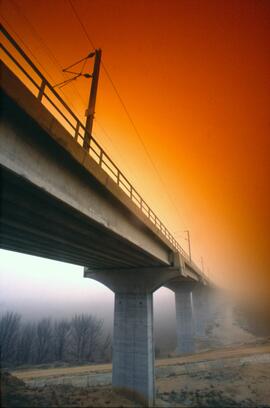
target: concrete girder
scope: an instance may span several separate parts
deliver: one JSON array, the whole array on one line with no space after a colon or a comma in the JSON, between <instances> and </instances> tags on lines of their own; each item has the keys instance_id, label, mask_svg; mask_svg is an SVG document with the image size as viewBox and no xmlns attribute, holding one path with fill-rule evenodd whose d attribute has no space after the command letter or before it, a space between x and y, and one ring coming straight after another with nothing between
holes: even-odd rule
<instances>
[{"instance_id":1,"label":"concrete girder","mask_svg":"<svg viewBox=\"0 0 270 408\"><path fill-rule=\"evenodd\" d=\"M35 186L76 211L109 232L124 239L130 246L134 246L147 256L154 257L160 265L169 265L169 258L172 251L171 245L161 233L130 199L123 191L96 162L71 136L57 120L6 67L2 66L1 88L5 90L2 94L2 118L0 132L0 164L5 168L24 178Z\"/></svg>"},{"instance_id":2,"label":"concrete girder","mask_svg":"<svg viewBox=\"0 0 270 408\"><path fill-rule=\"evenodd\" d=\"M114 235L115 240L117 236L123 238L132 248L132 252L136 248L147 257L155 258L156 266L169 265L171 253L175 251L171 237L164 233L159 223L155 225L123 190L103 169L77 142L60 122L58 118L52 115L40 100L35 97L4 63L1 63L2 115L2 119L0 131L0 164L28 181L71 208ZM185 255L186 272L188 276L196 279L202 273L195 264ZM141 265L152 266L147 262Z\"/></svg>"}]
</instances>

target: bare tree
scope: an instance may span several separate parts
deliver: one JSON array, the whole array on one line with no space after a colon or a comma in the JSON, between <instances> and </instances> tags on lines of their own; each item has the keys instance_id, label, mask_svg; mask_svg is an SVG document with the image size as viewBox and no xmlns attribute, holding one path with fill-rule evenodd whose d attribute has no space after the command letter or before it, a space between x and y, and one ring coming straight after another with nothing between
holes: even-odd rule
<instances>
[{"instance_id":1,"label":"bare tree","mask_svg":"<svg viewBox=\"0 0 270 408\"><path fill-rule=\"evenodd\" d=\"M8 311L3 315L1 316L0 321L0 337L1 357L1 361L10 362L14 361L16 352L16 348L18 337L20 325L21 316L17 313Z\"/></svg>"},{"instance_id":2,"label":"bare tree","mask_svg":"<svg viewBox=\"0 0 270 408\"><path fill-rule=\"evenodd\" d=\"M89 336L87 344L87 350L86 359L89 361L94 361L95 359L95 355L98 350L100 345L101 345L103 324L103 320L102 320L90 315L89 318Z\"/></svg>"},{"instance_id":3,"label":"bare tree","mask_svg":"<svg viewBox=\"0 0 270 408\"><path fill-rule=\"evenodd\" d=\"M76 315L72 320L72 326L71 335L73 350L73 354L76 360L79 361L92 359L97 346L98 340L100 336L102 331L103 321L96 318L90 315L80 314L82 315Z\"/></svg>"},{"instance_id":4,"label":"bare tree","mask_svg":"<svg viewBox=\"0 0 270 408\"><path fill-rule=\"evenodd\" d=\"M36 329L35 324L33 323L28 323L22 325L20 332L19 340L17 344L17 348L16 361L19 364L27 364L32 362L33 360L33 351Z\"/></svg>"},{"instance_id":5,"label":"bare tree","mask_svg":"<svg viewBox=\"0 0 270 408\"><path fill-rule=\"evenodd\" d=\"M52 358L52 326L51 321L48 317L39 321L36 327L36 336L35 340L36 348L36 362L39 363L49 362Z\"/></svg>"},{"instance_id":6,"label":"bare tree","mask_svg":"<svg viewBox=\"0 0 270 408\"><path fill-rule=\"evenodd\" d=\"M103 361L111 361L112 353L112 339L110 334L107 334L107 336L105 336L105 339L99 343L100 356Z\"/></svg>"},{"instance_id":7,"label":"bare tree","mask_svg":"<svg viewBox=\"0 0 270 408\"><path fill-rule=\"evenodd\" d=\"M52 325L52 321L48 318L43 319L36 323L20 323L21 316L13 312L8 312L0 317L0 333L1 361L14 364L33 364L48 363L54 361L63 361L70 358L76 361L89 361L106 360L110 359L111 349L111 335L105 336L103 332L103 320L97 318L91 315L84 314L76 315L70 320L64 319L56 321Z\"/></svg>"},{"instance_id":8,"label":"bare tree","mask_svg":"<svg viewBox=\"0 0 270 408\"><path fill-rule=\"evenodd\" d=\"M61 319L63 320L57 321L55 322L54 329L54 349L55 347L54 353L56 360L61 361L65 360L64 359L64 355L67 347L67 343L70 332L70 329L71 325L69 321L65 319Z\"/></svg>"}]
</instances>

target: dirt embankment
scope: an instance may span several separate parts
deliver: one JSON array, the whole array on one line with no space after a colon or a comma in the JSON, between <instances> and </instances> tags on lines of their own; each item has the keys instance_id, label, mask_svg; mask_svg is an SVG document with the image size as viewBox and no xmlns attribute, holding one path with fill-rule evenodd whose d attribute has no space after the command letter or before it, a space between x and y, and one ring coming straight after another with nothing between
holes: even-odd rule
<instances>
[{"instance_id":1,"label":"dirt embankment","mask_svg":"<svg viewBox=\"0 0 270 408\"><path fill-rule=\"evenodd\" d=\"M234 358L238 358L250 355L255 355L267 353L270 353L270 342L264 344L254 345L245 345L238 347L228 347L223 349L210 351L179 357L175 357L157 360L155 364L156 368L164 366L185 364L189 363L222 359ZM67 376L73 375L73 376L91 373L107 373L112 371L112 364L102 364L98 365L89 365L70 367L64 367L41 369L30 369L14 370L11 374L25 381L32 379L41 378Z\"/></svg>"},{"instance_id":2,"label":"dirt embankment","mask_svg":"<svg viewBox=\"0 0 270 408\"><path fill-rule=\"evenodd\" d=\"M179 358L172 358L169 362L166 360L161 361L163 365L156 371L161 370L157 380L157 400L161 406L171 407L202 408L270 408L270 342L254 345L245 345L235 348L227 348Z\"/></svg>"},{"instance_id":3,"label":"dirt embankment","mask_svg":"<svg viewBox=\"0 0 270 408\"><path fill-rule=\"evenodd\" d=\"M1 374L1 406L4 408L36 408L42 407L46 408L59 407L63 407L67 408L72 407L142 407L143 405L116 393L111 388L107 387L85 388L68 385L45 386L41 388L33 389L27 387L23 381L18 379L7 372Z\"/></svg>"},{"instance_id":4,"label":"dirt embankment","mask_svg":"<svg viewBox=\"0 0 270 408\"><path fill-rule=\"evenodd\" d=\"M156 364L156 403L156 407L207 408L270 408L270 343L243 346L236 348L228 348L182 357L160 360ZM85 386L66 384L57 385L49 382L63 378L67 381L81 378L86 376L105 377L109 375L111 369L110 365L73 367L43 370L37 370L17 371L16 374L30 383L34 378L37 383L42 382L41 386L32 389L20 380L9 375L4 376L3 387L2 406L7 407L105 407L121 407L144 406L139 403L113 392L110 385L102 386Z\"/></svg>"}]
</instances>

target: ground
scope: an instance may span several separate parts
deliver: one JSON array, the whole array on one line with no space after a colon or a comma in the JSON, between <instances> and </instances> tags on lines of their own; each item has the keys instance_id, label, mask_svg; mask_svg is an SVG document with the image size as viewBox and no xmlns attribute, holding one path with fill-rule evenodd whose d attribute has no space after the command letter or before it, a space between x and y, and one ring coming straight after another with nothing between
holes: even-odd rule
<instances>
[{"instance_id":1,"label":"ground","mask_svg":"<svg viewBox=\"0 0 270 408\"><path fill-rule=\"evenodd\" d=\"M189 356L157 360L156 365L157 407L188 407L219 408L236 407L255 408L270 407L270 343L266 342L255 345L244 345L240 347L211 351ZM17 377L4 376L2 380L3 386L2 406L7 407L40 407L44 406L53 407L123 407L142 406L142 404L132 402L131 398L122 396L112 391L110 383L111 379L111 366L109 365L56 368L44 370L35 370L31 369L12 372ZM98 378L99 385L95 386L91 385L93 380ZM35 386L32 390L29 385ZM22 381L27 382L27 387Z\"/></svg>"},{"instance_id":2,"label":"ground","mask_svg":"<svg viewBox=\"0 0 270 408\"><path fill-rule=\"evenodd\" d=\"M134 407L135 405L133 401L116 393L109 387L77 387L70 385L50 385L40 388L32 389L26 386L24 382L5 372L1 377L1 406L13 408L18 407L24 408L43 407L45 408L58 407ZM141 406L143 405L136 404L136 406Z\"/></svg>"},{"instance_id":3,"label":"ground","mask_svg":"<svg viewBox=\"0 0 270 408\"><path fill-rule=\"evenodd\" d=\"M235 368L226 368L218 369L178 376L172 374L170 377L158 380L158 388L157 397L169 407L205 407L222 408L233 407L237 408L246 407L254 408L265 407L270 407L270 364L253 364L249 366L242 366Z\"/></svg>"}]
</instances>

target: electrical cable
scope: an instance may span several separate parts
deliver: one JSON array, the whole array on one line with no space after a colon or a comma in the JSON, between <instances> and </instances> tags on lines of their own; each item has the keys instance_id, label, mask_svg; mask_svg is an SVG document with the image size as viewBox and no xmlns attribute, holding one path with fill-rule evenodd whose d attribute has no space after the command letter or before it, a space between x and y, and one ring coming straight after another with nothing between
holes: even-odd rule
<instances>
[{"instance_id":1,"label":"electrical cable","mask_svg":"<svg viewBox=\"0 0 270 408\"><path fill-rule=\"evenodd\" d=\"M16 9L16 10L24 19L28 25L31 29L34 35L41 45L54 65L60 68L61 75L64 79L64 75L62 75L63 69L60 63L55 56L51 50L39 34L14 0L11 0L11 2ZM55 81L51 75L45 68L38 60L29 47L21 38L12 27L12 30L20 41L29 52L35 60L40 66L47 75L51 79L54 84ZM95 121L103 133L111 143L113 147L121 158L121 160L125 162L122 155L114 145L113 139L109 135L104 126L96 117ZM89 54L86 58L82 58L81 60L74 64L72 64L65 69L71 68L75 65L79 63L84 61L80 73L81 75L83 71L87 61L87 57L92 56ZM85 102L75 84L71 84L77 95L81 101L84 106ZM58 89L63 95L72 107L76 112L78 116L80 116L74 106L64 92L62 92L61 85ZM65 83L69 83L73 81L73 79L69 79L62 82ZM127 168L128 168L131 174L132 172L128 164L126 163ZM7 24L11 27L9 23ZM95 47L92 45L93 49ZM58 84L58 86L62 83Z\"/></svg>"},{"instance_id":2,"label":"electrical cable","mask_svg":"<svg viewBox=\"0 0 270 408\"><path fill-rule=\"evenodd\" d=\"M118 98L120 103L122 106L136 134L140 141L142 146L156 174L168 196L169 200L176 211L179 219L183 218L180 215L179 210L172 199L158 170L140 134L131 115L128 110L126 105L117 88L108 70L103 61L101 61L101 65ZM72 2L72 0L67 0L71 8L88 40L92 47L96 48L94 43L87 31L83 23ZM184 224L185 226L185 221Z\"/></svg>"},{"instance_id":3,"label":"electrical cable","mask_svg":"<svg viewBox=\"0 0 270 408\"><path fill-rule=\"evenodd\" d=\"M120 103L128 118L148 158L170 201L177 213L177 214L181 219L178 208L175 204L171 197L159 172L145 144L142 137L139 132L131 115L112 78L108 70L103 61L101 61L102 68L104 71L112 87L118 98ZM10 0L24 18L35 34L36 37L43 46L47 51L47 53L51 60L55 65L61 66L51 51L29 21L27 17L23 14L21 10L14 0ZM53 80L52 76L50 74L42 64L38 60L30 48L22 39L7 20L3 18L8 25L12 28L12 30L20 41L42 68L45 73ZM69 4L89 42L94 49L96 48L77 12L73 5L71 0L68 0ZM104 134L111 140L108 136L108 134L103 127L99 123L99 127L102 128ZM85 60L79 76L82 72L86 63L86 59L82 59L82 61ZM77 89L74 87L80 99L84 103L82 98ZM75 79L74 78L64 81L64 82L68 83ZM76 111L73 104L69 100L69 103L73 108ZM68 99L65 94L64 95L66 99Z\"/></svg>"},{"instance_id":4,"label":"electrical cable","mask_svg":"<svg viewBox=\"0 0 270 408\"><path fill-rule=\"evenodd\" d=\"M108 70L103 61L101 61L102 67L112 87L118 98L120 103L126 114L148 158L159 180L168 196L169 200L175 209L179 218L181 218L179 212L178 208L175 204L171 197L159 172L140 134L130 113L113 80ZM40 36L33 27L25 15L24 15L19 7L14 0L10 0L23 16L33 31L34 31L36 36L46 49L48 54L53 62L61 66ZM96 48L94 43L89 35L76 10L71 0L68 0L69 4L79 23L89 42L94 49ZM63 81L63 85L60 88L66 84L71 82L75 80L77 77ZM82 100L81 95L79 95L81 100ZM74 108L73 104L71 104L73 107ZM33 55L32 50L31 53ZM85 66L86 60L84 64Z\"/></svg>"},{"instance_id":5,"label":"electrical cable","mask_svg":"<svg viewBox=\"0 0 270 408\"><path fill-rule=\"evenodd\" d=\"M15 0L10 0L10 2L16 10L18 14L20 14L24 19L33 32L33 34L42 46L51 61L61 74L62 78L65 79L64 75L63 74L63 68L53 53L47 45L44 40L36 30L32 24L26 16L19 5L17 4ZM69 104L74 110L77 113L78 117L81 117L81 113L80 115L76 109L73 104L64 92L60 89L61 93L65 97ZM77 94L82 104L82 109L85 104L82 97L76 87L71 84L73 88ZM55 82L51 75L49 75L53 82ZM37 60L36 56L35 59ZM60 72L59 70L60 67Z\"/></svg>"},{"instance_id":6,"label":"electrical cable","mask_svg":"<svg viewBox=\"0 0 270 408\"><path fill-rule=\"evenodd\" d=\"M1 16L1 18L5 21L6 25L10 27L11 31L13 31L13 32L20 42L24 47L24 48L28 50L29 54L31 54L33 58L34 58L36 62L42 69L47 75L49 77L53 80L52 76L51 75L46 69L40 62L36 57L30 48L23 40L19 35L14 29L12 25L7 21L5 17Z\"/></svg>"},{"instance_id":7,"label":"electrical cable","mask_svg":"<svg viewBox=\"0 0 270 408\"><path fill-rule=\"evenodd\" d=\"M161 184L177 214L179 219L184 219L180 215L179 210L167 189L166 185L157 168L155 163L152 158L138 129L126 105L111 76L108 69L102 60L101 65L121 105L129 120L131 125L141 144ZM28 19L24 14L21 9L14 0L11 1L17 10L23 17L31 28L34 33L36 37L46 50L49 57L54 64L62 69L61 65L58 61L55 56L35 29ZM67 0L82 29L91 46L95 49L95 45L88 33L79 15L72 2L72 0ZM22 39L18 34L12 27L12 30L23 45L28 49L30 53L38 63L42 67L43 71L47 73L49 77L53 79L52 77L41 63L37 59L30 48ZM77 88L72 84L74 89L79 97L79 98L84 106L84 101ZM77 112L78 116L80 116L75 108L73 104L65 94L60 90L73 108ZM108 136L108 133L103 129L103 133L111 140ZM72 82L72 79L66 81L68 82ZM10 23L7 24L11 27ZM86 61L85 60L84 64L85 65ZM85 68L83 67L81 71ZM6 19L3 20L7 21Z\"/></svg>"}]
</instances>

